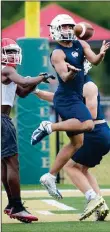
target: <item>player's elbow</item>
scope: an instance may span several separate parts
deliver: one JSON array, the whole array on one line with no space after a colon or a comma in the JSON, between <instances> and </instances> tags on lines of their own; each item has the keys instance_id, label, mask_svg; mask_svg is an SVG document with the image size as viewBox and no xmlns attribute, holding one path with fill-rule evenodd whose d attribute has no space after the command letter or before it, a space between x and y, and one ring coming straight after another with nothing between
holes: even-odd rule
<instances>
[{"instance_id":1,"label":"player's elbow","mask_svg":"<svg viewBox=\"0 0 110 232\"><path fill-rule=\"evenodd\" d=\"M19 97L24 98L29 94L22 91L19 93Z\"/></svg>"},{"instance_id":2,"label":"player's elbow","mask_svg":"<svg viewBox=\"0 0 110 232\"><path fill-rule=\"evenodd\" d=\"M63 76L62 78L63 82L65 82L66 83L69 79L69 77L67 77Z\"/></svg>"},{"instance_id":3,"label":"player's elbow","mask_svg":"<svg viewBox=\"0 0 110 232\"><path fill-rule=\"evenodd\" d=\"M96 58L95 58L91 60L91 64L95 65L96 66L99 64L99 60L98 62Z\"/></svg>"}]
</instances>

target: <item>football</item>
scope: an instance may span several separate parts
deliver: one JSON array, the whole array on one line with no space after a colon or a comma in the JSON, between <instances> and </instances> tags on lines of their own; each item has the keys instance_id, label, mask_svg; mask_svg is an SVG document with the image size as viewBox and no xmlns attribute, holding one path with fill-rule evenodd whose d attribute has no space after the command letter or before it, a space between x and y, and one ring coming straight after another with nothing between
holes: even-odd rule
<instances>
[{"instance_id":1,"label":"football","mask_svg":"<svg viewBox=\"0 0 110 232\"><path fill-rule=\"evenodd\" d=\"M81 22L81 23L76 24L74 28L74 32L77 38L81 39L82 40L86 40L90 39L93 35L94 34L94 30L91 24L85 22Z\"/></svg>"}]
</instances>

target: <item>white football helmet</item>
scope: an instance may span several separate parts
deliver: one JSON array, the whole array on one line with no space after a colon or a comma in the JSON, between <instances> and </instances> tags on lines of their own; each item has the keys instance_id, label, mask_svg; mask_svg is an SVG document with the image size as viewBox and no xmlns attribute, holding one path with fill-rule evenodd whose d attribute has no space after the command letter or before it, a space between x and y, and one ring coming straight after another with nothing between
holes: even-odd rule
<instances>
[{"instance_id":1,"label":"white football helmet","mask_svg":"<svg viewBox=\"0 0 110 232\"><path fill-rule=\"evenodd\" d=\"M58 15L54 18L49 26L50 26L50 35L53 40L60 41L70 41L76 39L76 37L75 37L73 29L69 29L65 31L62 27L62 25L72 25L74 27L76 24L74 20L69 15L65 14L61 14L59 15Z\"/></svg>"}]
</instances>

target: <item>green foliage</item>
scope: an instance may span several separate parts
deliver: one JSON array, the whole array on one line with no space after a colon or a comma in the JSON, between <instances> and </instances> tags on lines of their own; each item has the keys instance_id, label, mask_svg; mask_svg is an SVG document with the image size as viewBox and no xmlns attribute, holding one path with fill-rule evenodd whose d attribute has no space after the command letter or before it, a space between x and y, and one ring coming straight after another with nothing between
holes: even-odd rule
<instances>
[{"instance_id":1,"label":"green foliage","mask_svg":"<svg viewBox=\"0 0 110 232\"><path fill-rule=\"evenodd\" d=\"M64 8L76 13L83 17L93 21L94 22L106 28L110 29L110 2L98 2L86 1L82 2L78 1L76 2L73 1L68 3L68 1L58 1L54 2L58 4L63 7L65 7ZM24 17L24 2L22 1L3 1L1 2L2 16L2 28L3 28L11 24L11 23L15 22L23 17ZM41 7L45 7L44 6L49 4L53 2L47 1L45 2L41 2Z\"/></svg>"},{"instance_id":2,"label":"green foliage","mask_svg":"<svg viewBox=\"0 0 110 232\"><path fill-rule=\"evenodd\" d=\"M64 2L57 2L58 4L67 9L81 16L98 24L106 28L110 29L110 2L95 2L90 1L80 2L81 1L73 2L68 4L68 1Z\"/></svg>"},{"instance_id":3,"label":"green foliage","mask_svg":"<svg viewBox=\"0 0 110 232\"><path fill-rule=\"evenodd\" d=\"M2 1L1 4L2 16L1 25L2 29L8 26L24 17L24 2L20 1L15 1L17 2L11 1Z\"/></svg>"}]
</instances>

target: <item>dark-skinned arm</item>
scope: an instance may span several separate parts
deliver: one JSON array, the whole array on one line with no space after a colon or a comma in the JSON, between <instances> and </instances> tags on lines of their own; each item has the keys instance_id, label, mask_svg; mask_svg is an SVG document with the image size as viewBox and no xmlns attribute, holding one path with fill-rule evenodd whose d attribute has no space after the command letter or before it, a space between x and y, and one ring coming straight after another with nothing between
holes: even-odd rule
<instances>
[{"instance_id":1,"label":"dark-skinned arm","mask_svg":"<svg viewBox=\"0 0 110 232\"><path fill-rule=\"evenodd\" d=\"M27 96L27 95L33 91L34 91L34 90L36 87L36 85L25 87L23 87L19 85L17 85L17 88L16 93L18 96L23 98Z\"/></svg>"},{"instance_id":2,"label":"dark-skinned arm","mask_svg":"<svg viewBox=\"0 0 110 232\"><path fill-rule=\"evenodd\" d=\"M40 75L37 77L33 77L33 78L31 77L25 78L17 73L15 69L12 67L7 67L9 66L5 67L2 71L2 75L7 77L8 79L12 81L16 84L21 85L19 86L26 87L36 85L37 85L43 81L43 82L47 82L47 79L50 78L54 79L56 78L52 75L49 75L45 73Z\"/></svg>"}]
</instances>

